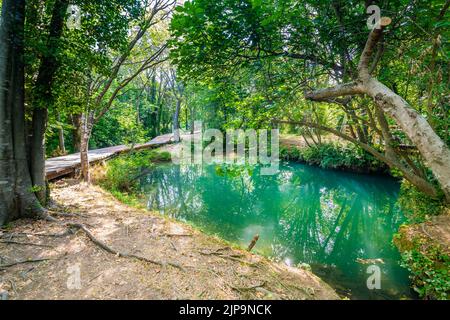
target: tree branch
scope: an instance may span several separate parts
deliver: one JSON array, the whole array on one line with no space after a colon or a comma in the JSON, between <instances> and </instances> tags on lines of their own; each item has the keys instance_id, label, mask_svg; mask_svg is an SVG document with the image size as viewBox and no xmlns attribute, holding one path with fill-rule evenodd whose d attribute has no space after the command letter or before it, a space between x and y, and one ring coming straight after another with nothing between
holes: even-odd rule
<instances>
[{"instance_id":1,"label":"tree branch","mask_svg":"<svg viewBox=\"0 0 450 320\"><path fill-rule=\"evenodd\" d=\"M361 55L360 61L358 65L358 74L361 79L368 79L370 76L369 67L375 48L379 42L382 36L385 27L391 24L392 20L387 17L383 17L379 23L371 32L369 36L362 54Z\"/></svg>"},{"instance_id":2,"label":"tree branch","mask_svg":"<svg viewBox=\"0 0 450 320\"><path fill-rule=\"evenodd\" d=\"M383 154L374 148L369 145L347 135L335 129L323 126L315 123L305 121L301 121L281 120L275 119L271 122L279 124L286 124L306 126L329 132L334 134L338 136L359 146L366 151L382 162L387 164L389 167L398 169L402 172L404 177L409 181L415 185L423 192L431 197L436 198L438 195L436 188L426 180L416 175L409 170L400 162L395 159L388 158Z\"/></svg>"},{"instance_id":3,"label":"tree branch","mask_svg":"<svg viewBox=\"0 0 450 320\"><path fill-rule=\"evenodd\" d=\"M358 95L364 93L363 89L358 83L353 82L349 83L343 84L328 88L315 91L307 92L305 94L305 99L318 102L327 102L340 103L344 102L337 97Z\"/></svg>"}]
</instances>

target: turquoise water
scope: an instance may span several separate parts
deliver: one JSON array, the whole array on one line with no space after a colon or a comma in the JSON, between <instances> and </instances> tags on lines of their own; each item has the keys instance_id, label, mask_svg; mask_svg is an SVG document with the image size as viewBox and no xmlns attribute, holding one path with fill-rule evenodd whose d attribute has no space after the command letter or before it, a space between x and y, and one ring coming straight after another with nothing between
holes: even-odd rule
<instances>
[{"instance_id":1,"label":"turquoise water","mask_svg":"<svg viewBox=\"0 0 450 320\"><path fill-rule=\"evenodd\" d=\"M142 191L148 195L148 207L180 220L194 223L205 231L246 247L257 233L261 236L254 251L293 266L302 263L310 264L313 272L330 284L340 293L354 299L397 299L412 296L407 272L399 266L400 257L392 242L393 236L405 218L396 204L399 190L398 182L389 178L330 171L305 165L286 163L281 166L280 174L273 176L260 176L258 168L230 170L215 166L193 166L163 165L156 168L141 180ZM381 268L381 290L371 290L367 289L368 266L376 264Z\"/></svg>"}]
</instances>

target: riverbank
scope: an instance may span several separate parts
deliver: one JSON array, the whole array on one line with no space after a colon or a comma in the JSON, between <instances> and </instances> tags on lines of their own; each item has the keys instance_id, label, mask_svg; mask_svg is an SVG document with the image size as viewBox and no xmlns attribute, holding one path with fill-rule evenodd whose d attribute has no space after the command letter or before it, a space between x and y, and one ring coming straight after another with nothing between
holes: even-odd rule
<instances>
[{"instance_id":1,"label":"riverbank","mask_svg":"<svg viewBox=\"0 0 450 320\"><path fill-rule=\"evenodd\" d=\"M439 216L430 217L426 222L406 225L402 226L394 239L394 243L403 255L403 266L411 272L411 279L415 290L423 299L437 300L445 300L449 299L450 291L450 210L447 209Z\"/></svg>"},{"instance_id":2,"label":"riverbank","mask_svg":"<svg viewBox=\"0 0 450 320\"><path fill-rule=\"evenodd\" d=\"M329 169L348 172L366 174L374 174L391 175L390 171L387 165L381 162L371 155L360 148L354 145L341 140L329 136L323 137L321 144L310 144L301 136L286 135L280 137L280 159L287 161L291 161L310 165L320 167L324 169Z\"/></svg>"},{"instance_id":3,"label":"riverbank","mask_svg":"<svg viewBox=\"0 0 450 320\"><path fill-rule=\"evenodd\" d=\"M80 231L75 234L67 234L60 224L43 221L17 221L0 232L1 269L0 274L0 291L6 291L10 299L300 299L340 299L333 289L309 271L290 267L272 262L264 258L233 247L221 240L204 234L185 224L163 217L156 213L127 206L99 187L86 185L74 180L63 180L51 186L54 203L53 211L66 214L55 216L62 221L77 221L87 226L95 237L114 249L151 259L154 263L140 261L136 259L119 257L103 250ZM14 262L23 262L10 267L4 266Z\"/></svg>"},{"instance_id":4,"label":"riverbank","mask_svg":"<svg viewBox=\"0 0 450 320\"><path fill-rule=\"evenodd\" d=\"M441 201L432 199L418 191L407 182L402 181L399 203L408 220L400 229L393 240L394 243L402 255L401 265L410 272L411 285L421 298L446 300L450 296L450 211ZM326 168L361 173L374 173L391 175L390 170L378 162L373 162L366 156L362 155L354 157L359 153L344 151L349 146L341 141L327 141L321 146L308 146L302 137L294 136L289 136L280 138L281 148L281 157L287 160L296 161Z\"/></svg>"}]
</instances>

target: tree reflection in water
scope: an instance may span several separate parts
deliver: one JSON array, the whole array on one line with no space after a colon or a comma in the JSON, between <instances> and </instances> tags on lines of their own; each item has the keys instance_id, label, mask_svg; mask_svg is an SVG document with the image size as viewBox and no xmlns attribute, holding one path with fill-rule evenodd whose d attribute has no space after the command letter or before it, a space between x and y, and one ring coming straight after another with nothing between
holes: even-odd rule
<instances>
[{"instance_id":1,"label":"tree reflection in water","mask_svg":"<svg viewBox=\"0 0 450 320\"><path fill-rule=\"evenodd\" d=\"M193 222L207 232L219 235L227 240L246 246L256 233L261 235L256 250L265 255L284 261L289 264L307 263L312 266L313 271L343 293L347 293L356 298L397 298L410 295L408 274L398 266L399 254L392 245L392 238L404 218L396 203L399 187L397 181L387 178L338 172L297 164L284 164L277 176L260 176L259 169L235 171L231 174L217 170L216 166L190 166L166 165L158 167L141 180L142 191L148 194L148 206L180 220ZM366 285L368 265L358 262L382 258L385 264L379 264L382 270L382 291L369 291Z\"/></svg>"}]
</instances>

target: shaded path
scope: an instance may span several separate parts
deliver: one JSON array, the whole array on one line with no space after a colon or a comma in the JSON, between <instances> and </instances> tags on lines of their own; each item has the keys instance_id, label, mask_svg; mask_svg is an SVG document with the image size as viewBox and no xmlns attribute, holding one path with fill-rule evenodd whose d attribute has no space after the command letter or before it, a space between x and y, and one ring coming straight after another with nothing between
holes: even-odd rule
<instances>
[{"instance_id":1,"label":"shaded path","mask_svg":"<svg viewBox=\"0 0 450 320\"><path fill-rule=\"evenodd\" d=\"M93 235L114 249L157 261L174 262L184 267L186 271L116 256L95 245L82 233L54 237L42 235L62 235L67 229L60 224L43 221L17 221L6 231L0 231L0 240L12 240L17 243L0 243L0 252L4 259L0 265L26 260L51 259L42 262L14 265L0 270L0 292L7 292L11 300L96 300L101 299L118 300L208 300L212 299L227 300L260 300L264 299L305 300L340 299L333 289L309 271L286 266L242 250L235 249L217 238L206 235L183 223L174 221L151 212L126 206L98 187L67 179L51 186L56 210L80 215L75 222L88 225ZM34 246L18 245L17 242L33 243ZM70 217L64 222L74 222L74 218Z\"/></svg>"},{"instance_id":2,"label":"shaded path","mask_svg":"<svg viewBox=\"0 0 450 320\"><path fill-rule=\"evenodd\" d=\"M49 159L46 160L46 176L48 180L53 180L74 173L80 166L80 153ZM131 150L131 146L121 145L122 146L117 146L89 151L89 160L91 164L94 164L101 161L109 159L117 155ZM173 134L168 134L159 136L147 143L134 146L134 150L139 150L156 148L173 142Z\"/></svg>"}]
</instances>

